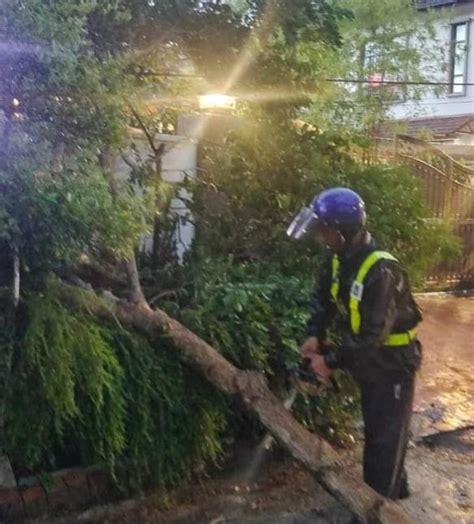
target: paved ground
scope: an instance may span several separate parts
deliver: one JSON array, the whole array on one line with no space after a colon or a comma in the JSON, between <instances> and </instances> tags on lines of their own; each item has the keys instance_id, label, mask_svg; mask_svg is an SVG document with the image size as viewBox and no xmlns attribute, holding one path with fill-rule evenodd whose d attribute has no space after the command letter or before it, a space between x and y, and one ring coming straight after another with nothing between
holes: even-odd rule
<instances>
[{"instance_id":1,"label":"paved ground","mask_svg":"<svg viewBox=\"0 0 474 524\"><path fill-rule=\"evenodd\" d=\"M474 298L459 298L438 296L432 297L423 296L417 299L424 311L424 320L420 327L419 335L424 347L424 363L420 374L415 402L414 428L418 434L426 434L449 430L474 424Z\"/></svg>"},{"instance_id":2,"label":"paved ground","mask_svg":"<svg viewBox=\"0 0 474 524\"><path fill-rule=\"evenodd\" d=\"M424 320L420 328L420 339L424 346L424 361L417 387L413 420L413 429L416 437L431 436L423 439L426 444L432 444L431 450L420 446L409 451L408 462L414 495L404 504L418 522L429 524L474 524L474 298L434 297L425 296L417 299L424 310Z\"/></svg>"}]
</instances>

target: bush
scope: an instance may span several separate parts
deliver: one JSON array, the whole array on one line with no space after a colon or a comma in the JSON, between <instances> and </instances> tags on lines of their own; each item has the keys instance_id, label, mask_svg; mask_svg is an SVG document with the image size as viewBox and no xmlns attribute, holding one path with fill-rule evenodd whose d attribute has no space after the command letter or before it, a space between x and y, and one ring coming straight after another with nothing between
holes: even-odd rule
<instances>
[{"instance_id":1,"label":"bush","mask_svg":"<svg viewBox=\"0 0 474 524\"><path fill-rule=\"evenodd\" d=\"M114 254L117 258L129 256L132 251L136 237L146 229L146 202L125 188L113 197L105 174L85 160L83 165L77 165L60 173L35 173L31 167L6 172L0 171L0 215L3 219L0 223L0 239L17 242L23 265L32 273L55 270L69 264L75 264L84 250L93 255Z\"/></svg>"},{"instance_id":2,"label":"bush","mask_svg":"<svg viewBox=\"0 0 474 524\"><path fill-rule=\"evenodd\" d=\"M180 308L175 302L160 305L203 338L239 368L256 370L265 374L273 390L282 398L288 393L288 369L300 361L299 348L304 336L313 279L285 275L276 264L254 263L235 264L234 260L225 261L215 262L207 260L196 265L194 271L192 302L187 296L188 306ZM356 389L350 378L340 376L339 380L341 385L339 392L332 391L317 398L300 396L295 405L294 413L308 428L322 432L333 442L346 443L350 441L354 418L358 414ZM245 438L255 436L262 428L254 424L234 404L228 414L229 425L239 433L239 421L245 420Z\"/></svg>"},{"instance_id":3,"label":"bush","mask_svg":"<svg viewBox=\"0 0 474 524\"><path fill-rule=\"evenodd\" d=\"M133 491L147 487L168 488L199 473L222 458L224 437L241 437L243 426L246 439L260 435L263 428L233 399L223 398L213 387L180 362L166 338L156 342L156 348L140 336L128 332L118 325L101 325L85 311L72 313L55 298L54 286L44 293L30 292L25 298L16 343L11 380L12 390L7 404L4 443L17 471L42 473L64 467L98 464L108 465L116 472L120 486ZM241 368L256 369L265 373L277 394L284 397L286 389L286 367L298 361L298 348L304 331L311 280L287 276L274 267L254 264L213 263L209 261L194 268L194 293L184 298L189 304L178 312L176 303L161 304ZM299 419L310 429L318 429L335 442L347 442L351 434L356 398L353 386L345 385L340 393L314 399L299 397L294 410Z\"/></svg>"},{"instance_id":4,"label":"bush","mask_svg":"<svg viewBox=\"0 0 474 524\"><path fill-rule=\"evenodd\" d=\"M456 254L460 245L444 225L430 225L425 219L430 216L422 197L419 180L410 174L407 168L383 165L362 166L350 157L350 141L338 136L288 128L266 130L259 125L254 128L235 134L223 150L208 147L204 152L202 183L196 186L196 199L193 205L198 224L197 255L206 257L233 256L237 260L270 260L291 271L308 276L314 272L317 249L313 242L293 242L286 237L285 231L292 218L303 204L307 204L317 192L329 187L346 186L358 191L366 201L369 218L369 227L379 243L399 257L415 282L421 282L423 273L433 265Z\"/></svg>"},{"instance_id":5,"label":"bush","mask_svg":"<svg viewBox=\"0 0 474 524\"><path fill-rule=\"evenodd\" d=\"M219 394L208 384L182 365L166 341L159 341L156 349L140 336L130 334L119 326L100 325L85 313L71 313L54 298L54 291L50 289L47 295L32 293L28 295L25 306L25 333L18 337L11 378L12 389L6 412L4 443L12 458L16 468L40 471L76 465L107 464L113 467L117 460L125 464L133 485L153 485L168 487L203 469L205 465L218 460L221 453L220 434L225 425L224 404Z\"/></svg>"}]
</instances>

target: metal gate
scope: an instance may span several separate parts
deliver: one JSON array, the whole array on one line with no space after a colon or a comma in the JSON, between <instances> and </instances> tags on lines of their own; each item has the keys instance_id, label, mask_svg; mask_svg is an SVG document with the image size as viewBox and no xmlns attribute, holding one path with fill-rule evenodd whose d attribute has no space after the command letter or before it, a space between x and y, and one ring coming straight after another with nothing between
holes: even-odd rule
<instances>
[{"instance_id":1,"label":"metal gate","mask_svg":"<svg viewBox=\"0 0 474 524\"><path fill-rule=\"evenodd\" d=\"M449 223L454 234L460 237L462 241L463 249L461 256L449 263L445 263L433 269L427 277L427 283L429 287L440 288L465 288L474 287L474 170L463 165L433 146L415 138L404 135L396 135L396 156L399 162L411 167L416 175L423 180L423 188L427 204L432 212L432 221L443 221Z\"/></svg>"}]
</instances>

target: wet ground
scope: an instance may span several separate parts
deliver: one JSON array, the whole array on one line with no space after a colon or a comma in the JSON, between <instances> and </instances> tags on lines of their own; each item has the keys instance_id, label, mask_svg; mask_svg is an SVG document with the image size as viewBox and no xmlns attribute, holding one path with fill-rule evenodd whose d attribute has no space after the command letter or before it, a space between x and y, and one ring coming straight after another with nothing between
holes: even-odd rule
<instances>
[{"instance_id":1,"label":"wet ground","mask_svg":"<svg viewBox=\"0 0 474 524\"><path fill-rule=\"evenodd\" d=\"M418 435L427 434L450 430L474 424L474 298L458 298L442 296L422 296L417 299L424 311L424 320L420 327L419 335L424 347L424 360L419 379L415 403L414 428Z\"/></svg>"},{"instance_id":2,"label":"wet ground","mask_svg":"<svg viewBox=\"0 0 474 524\"><path fill-rule=\"evenodd\" d=\"M412 425L414 436L420 445L411 449L408 455L408 463L414 495L404 504L417 522L439 524L474 524L474 297L460 298L441 296L422 296L417 299L424 310L424 320L420 327L419 335L424 347L424 363L418 381Z\"/></svg>"},{"instance_id":3,"label":"wet ground","mask_svg":"<svg viewBox=\"0 0 474 524\"><path fill-rule=\"evenodd\" d=\"M409 472L412 489L412 497L403 503L415 522L430 524L474 524L474 430L470 429L438 434L424 444L410 450L408 457L407 468Z\"/></svg>"},{"instance_id":4,"label":"wet ground","mask_svg":"<svg viewBox=\"0 0 474 524\"><path fill-rule=\"evenodd\" d=\"M422 524L474 524L474 362L474 298L457 298L442 296L421 296L419 301L424 310L424 320L419 334L424 346L424 363L418 383L413 424L413 443L408 451L407 464L413 496L403 503L415 522ZM55 520L56 524L92 523L97 524L193 524L346 524L349 519L348 513L320 488L311 475L290 458L264 462L255 480L248 486L232 473L208 480L200 485L181 490L164 499L156 495L129 501L110 507L94 509L82 514ZM348 467L360 464L360 449L347 455ZM50 518L41 523L53 522Z\"/></svg>"}]
</instances>

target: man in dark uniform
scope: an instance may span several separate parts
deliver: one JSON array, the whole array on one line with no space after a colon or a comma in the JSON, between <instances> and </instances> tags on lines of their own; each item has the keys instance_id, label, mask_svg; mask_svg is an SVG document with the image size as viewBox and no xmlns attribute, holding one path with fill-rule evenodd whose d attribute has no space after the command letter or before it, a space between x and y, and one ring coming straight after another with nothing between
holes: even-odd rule
<instances>
[{"instance_id":1,"label":"man in dark uniform","mask_svg":"<svg viewBox=\"0 0 474 524\"><path fill-rule=\"evenodd\" d=\"M416 338L416 326L421 320L421 314L412 296L406 274L392 255L379 249L365 228L366 216L364 203L358 194L346 188L332 188L316 196L310 206L303 208L287 230L290 237L299 238L306 234L312 234L328 248L328 255L319 274L307 329L307 339L301 348L303 356L310 359L315 373L327 378L337 368L348 370L360 386L365 440L363 464L365 482L382 495L394 499L407 498L409 494L404 462L408 441L408 432L412 406L416 372L421 362L421 346ZM332 326L340 342L334 345L327 345L327 331Z\"/></svg>"}]
</instances>

